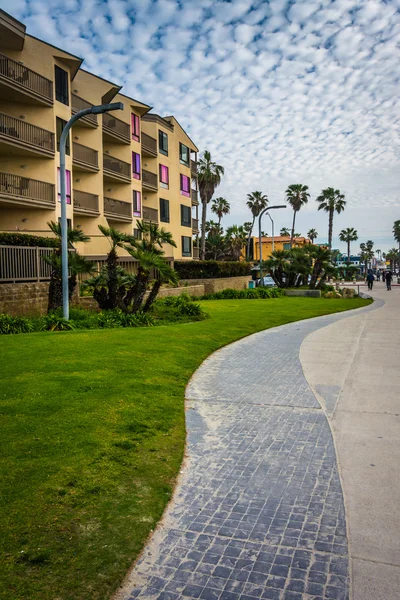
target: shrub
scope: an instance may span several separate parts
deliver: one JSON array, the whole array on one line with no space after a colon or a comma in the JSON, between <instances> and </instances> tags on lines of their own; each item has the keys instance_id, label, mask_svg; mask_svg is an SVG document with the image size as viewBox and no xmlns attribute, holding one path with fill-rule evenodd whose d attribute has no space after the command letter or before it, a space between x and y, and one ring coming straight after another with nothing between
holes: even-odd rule
<instances>
[{"instance_id":1,"label":"shrub","mask_svg":"<svg viewBox=\"0 0 400 600\"><path fill-rule=\"evenodd\" d=\"M62 331L71 330L75 328L73 323L61 316L55 312L52 312L42 318L41 323L41 330L52 331Z\"/></svg>"},{"instance_id":2,"label":"shrub","mask_svg":"<svg viewBox=\"0 0 400 600\"><path fill-rule=\"evenodd\" d=\"M204 279L228 277L246 276L250 274L251 266L248 262L230 261L216 261L211 260L207 261L174 261L174 268L182 279Z\"/></svg>"},{"instance_id":3,"label":"shrub","mask_svg":"<svg viewBox=\"0 0 400 600\"><path fill-rule=\"evenodd\" d=\"M4 314L0 314L0 334L10 334L29 333L33 331L33 326L29 319L21 317L14 317L10 315Z\"/></svg>"},{"instance_id":4,"label":"shrub","mask_svg":"<svg viewBox=\"0 0 400 600\"><path fill-rule=\"evenodd\" d=\"M235 299L260 299L277 298L285 295L284 290L279 288L262 288L258 288L241 290L227 289L214 293L205 295L200 299L205 300L212 300Z\"/></svg>"},{"instance_id":5,"label":"shrub","mask_svg":"<svg viewBox=\"0 0 400 600\"><path fill-rule=\"evenodd\" d=\"M154 318L150 314L140 311L133 314L123 314L121 319L121 323L123 327L143 327L143 326L147 327L154 326Z\"/></svg>"},{"instance_id":6,"label":"shrub","mask_svg":"<svg viewBox=\"0 0 400 600\"><path fill-rule=\"evenodd\" d=\"M58 247L59 243L56 238L44 237L18 233L0 233L0 245L18 246L41 247L48 247L53 248Z\"/></svg>"},{"instance_id":7,"label":"shrub","mask_svg":"<svg viewBox=\"0 0 400 600\"><path fill-rule=\"evenodd\" d=\"M207 317L207 315L199 304L186 294L183 294L179 296L170 296L156 301L152 308L153 314L159 319L174 322L184 320L201 320Z\"/></svg>"},{"instance_id":8,"label":"shrub","mask_svg":"<svg viewBox=\"0 0 400 600\"><path fill-rule=\"evenodd\" d=\"M146 313L140 311L136 313L125 313L119 309L115 309L113 310L106 310L101 312L98 316L97 322L99 327L104 328L127 327L142 327L144 326L149 327L154 325L154 320L152 316Z\"/></svg>"}]
</instances>

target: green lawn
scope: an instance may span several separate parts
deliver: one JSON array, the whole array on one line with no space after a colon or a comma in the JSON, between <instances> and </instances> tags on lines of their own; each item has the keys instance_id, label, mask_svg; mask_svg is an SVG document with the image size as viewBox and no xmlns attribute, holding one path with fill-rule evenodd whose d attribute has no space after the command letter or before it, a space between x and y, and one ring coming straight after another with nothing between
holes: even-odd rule
<instances>
[{"instance_id":1,"label":"green lawn","mask_svg":"<svg viewBox=\"0 0 400 600\"><path fill-rule=\"evenodd\" d=\"M109 598L124 576L160 517L172 491L184 450L184 389L191 375L207 355L227 343L257 331L297 320L362 306L368 302L363 300L333 300L283 297L269 300L227 300L202 302L211 318L201 322L150 328L98 330L4 336L0 337L1 359L0 415L1 421L0 452L1 504L0 541L3 557L0 579L0 599L5 600L93 600Z\"/></svg>"}]
</instances>

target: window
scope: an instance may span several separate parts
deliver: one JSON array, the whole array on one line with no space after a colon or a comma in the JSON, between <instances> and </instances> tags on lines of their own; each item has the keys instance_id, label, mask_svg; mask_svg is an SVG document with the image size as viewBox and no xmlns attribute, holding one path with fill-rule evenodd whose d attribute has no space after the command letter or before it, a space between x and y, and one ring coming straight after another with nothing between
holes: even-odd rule
<instances>
[{"instance_id":1,"label":"window","mask_svg":"<svg viewBox=\"0 0 400 600\"><path fill-rule=\"evenodd\" d=\"M180 162L188 166L189 166L189 162L190 150L188 147L181 143L179 145L179 154Z\"/></svg>"},{"instance_id":2,"label":"window","mask_svg":"<svg viewBox=\"0 0 400 600\"><path fill-rule=\"evenodd\" d=\"M289 243L284 243L283 246L283 250L290 250L291 248L291 244Z\"/></svg>"},{"instance_id":3,"label":"window","mask_svg":"<svg viewBox=\"0 0 400 600\"><path fill-rule=\"evenodd\" d=\"M132 153L132 177L136 179L140 179L140 154L133 152Z\"/></svg>"},{"instance_id":4,"label":"window","mask_svg":"<svg viewBox=\"0 0 400 600\"><path fill-rule=\"evenodd\" d=\"M188 256L188 257L192 256L192 237L182 236L182 256Z\"/></svg>"},{"instance_id":5,"label":"window","mask_svg":"<svg viewBox=\"0 0 400 600\"><path fill-rule=\"evenodd\" d=\"M135 141L140 141L140 121L139 116L136 115L132 113L131 115L132 135L132 139L137 140Z\"/></svg>"},{"instance_id":6,"label":"window","mask_svg":"<svg viewBox=\"0 0 400 600\"><path fill-rule=\"evenodd\" d=\"M141 217L141 192L134 190L133 193L133 215L137 217Z\"/></svg>"},{"instance_id":7,"label":"window","mask_svg":"<svg viewBox=\"0 0 400 600\"><path fill-rule=\"evenodd\" d=\"M72 227L72 221L71 219L67 219L67 229L71 229ZM59 217L58 219L58 223L61 227L61 217Z\"/></svg>"},{"instance_id":8,"label":"window","mask_svg":"<svg viewBox=\"0 0 400 600\"><path fill-rule=\"evenodd\" d=\"M164 132L160 130L159 131L159 151L161 154L168 155L168 135Z\"/></svg>"},{"instance_id":9,"label":"window","mask_svg":"<svg viewBox=\"0 0 400 600\"><path fill-rule=\"evenodd\" d=\"M160 187L168 189L169 187L169 170L167 166L159 164L159 171Z\"/></svg>"},{"instance_id":10,"label":"window","mask_svg":"<svg viewBox=\"0 0 400 600\"><path fill-rule=\"evenodd\" d=\"M190 178L184 175L180 174L180 191L181 195L183 195L187 197L190 197Z\"/></svg>"},{"instance_id":11,"label":"window","mask_svg":"<svg viewBox=\"0 0 400 600\"><path fill-rule=\"evenodd\" d=\"M191 227L192 224L191 219L191 207L185 206L186 205L181 205L181 224L182 226Z\"/></svg>"},{"instance_id":12,"label":"window","mask_svg":"<svg viewBox=\"0 0 400 600\"><path fill-rule=\"evenodd\" d=\"M138 229L134 228L133 233L135 239L140 240L142 239L142 231L141 231Z\"/></svg>"},{"instance_id":13,"label":"window","mask_svg":"<svg viewBox=\"0 0 400 600\"><path fill-rule=\"evenodd\" d=\"M56 129L57 149L58 153L60 150L60 141L62 132L67 122L62 119L58 117L56 117ZM66 155L70 155L70 135L68 132L68 136L66 142L65 149Z\"/></svg>"},{"instance_id":14,"label":"window","mask_svg":"<svg viewBox=\"0 0 400 600\"><path fill-rule=\"evenodd\" d=\"M55 66L55 82L56 100L66 105L69 105L68 76L68 73L64 70L57 66Z\"/></svg>"},{"instance_id":15,"label":"window","mask_svg":"<svg viewBox=\"0 0 400 600\"><path fill-rule=\"evenodd\" d=\"M67 204L71 204L71 172L68 170L66 170L66 202ZM58 193L58 201L61 202L61 185L60 172L60 168L57 169L58 177L58 181L57 179L58 187L57 185Z\"/></svg>"},{"instance_id":16,"label":"window","mask_svg":"<svg viewBox=\"0 0 400 600\"><path fill-rule=\"evenodd\" d=\"M169 223L170 222L169 201L164 199L160 199L160 221L163 222Z\"/></svg>"}]
</instances>

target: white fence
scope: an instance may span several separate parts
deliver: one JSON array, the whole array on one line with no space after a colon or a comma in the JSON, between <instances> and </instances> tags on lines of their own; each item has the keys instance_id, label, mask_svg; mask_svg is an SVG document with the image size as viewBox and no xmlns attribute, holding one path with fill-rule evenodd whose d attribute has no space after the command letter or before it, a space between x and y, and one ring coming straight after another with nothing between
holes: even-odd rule
<instances>
[{"instance_id":1,"label":"white fence","mask_svg":"<svg viewBox=\"0 0 400 600\"><path fill-rule=\"evenodd\" d=\"M50 279L51 271L51 267L43 259L44 256L52 255L53 249L46 247L32 247L0 246L0 282L6 282L10 283L28 281L46 281Z\"/></svg>"}]
</instances>

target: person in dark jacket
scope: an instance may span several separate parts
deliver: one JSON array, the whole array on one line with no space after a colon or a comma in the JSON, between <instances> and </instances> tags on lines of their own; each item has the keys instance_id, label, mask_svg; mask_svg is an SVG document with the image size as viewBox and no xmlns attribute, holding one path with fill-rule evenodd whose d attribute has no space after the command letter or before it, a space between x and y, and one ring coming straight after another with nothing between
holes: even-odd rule
<instances>
[{"instance_id":1,"label":"person in dark jacket","mask_svg":"<svg viewBox=\"0 0 400 600\"><path fill-rule=\"evenodd\" d=\"M391 285L393 277L392 273L391 271L387 271L386 274L386 278L385 278L388 292L389 291L391 291Z\"/></svg>"},{"instance_id":2,"label":"person in dark jacket","mask_svg":"<svg viewBox=\"0 0 400 600\"><path fill-rule=\"evenodd\" d=\"M372 290L373 287L374 277L373 273L370 269L367 275L368 289L371 290Z\"/></svg>"}]
</instances>

